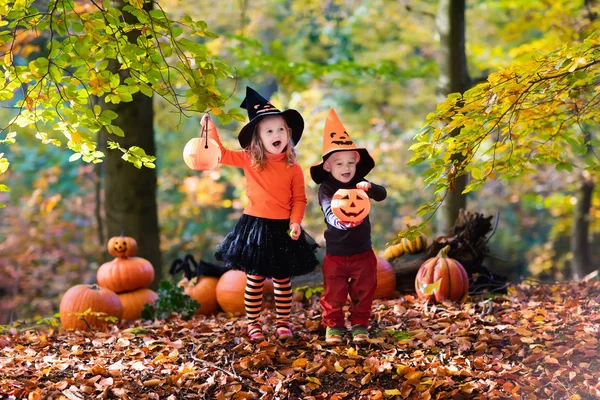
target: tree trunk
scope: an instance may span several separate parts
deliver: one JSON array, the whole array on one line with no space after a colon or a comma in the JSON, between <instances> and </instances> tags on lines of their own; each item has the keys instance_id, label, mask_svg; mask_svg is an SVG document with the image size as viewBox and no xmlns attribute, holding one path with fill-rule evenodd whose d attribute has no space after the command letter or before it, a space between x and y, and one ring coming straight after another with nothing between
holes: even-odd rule
<instances>
[{"instance_id":1,"label":"tree trunk","mask_svg":"<svg viewBox=\"0 0 600 400\"><path fill-rule=\"evenodd\" d=\"M571 249L573 256L571 262L571 271L573 279L580 280L595 269L592 263L589 242L589 228L590 212L595 184L590 174L586 172L581 174L581 186L577 198L577 202L574 211L574 218L572 230L571 245Z\"/></svg>"},{"instance_id":2,"label":"tree trunk","mask_svg":"<svg viewBox=\"0 0 600 400\"><path fill-rule=\"evenodd\" d=\"M117 236L122 233L135 239L138 245L137 255L150 261L155 270L155 279L151 287L156 289L162 277L162 264L156 196L157 188L157 170L144 167L138 169L132 164L121 159L123 154L118 150L107 150L104 168L104 207L108 237ZM153 100L139 92L133 95L133 101L116 104L107 104L101 101L103 108L113 110L119 117L113 122L124 131L125 137L110 136L110 140L118 142L125 150L132 146L140 146L149 155L156 155L156 149L153 128ZM110 64L111 71L121 74L121 82L129 76L129 71L119 69L117 62ZM133 31L128 38L134 43L139 32ZM109 136L104 130L102 134L104 144ZM123 2L113 2L116 7L123 7ZM152 3L147 3L143 6L147 9L152 8Z\"/></svg>"},{"instance_id":3,"label":"tree trunk","mask_svg":"<svg viewBox=\"0 0 600 400\"><path fill-rule=\"evenodd\" d=\"M580 174L580 188L577 197L577 202L574 210L571 243L571 251L573 256L570 265L572 278L579 281L591 272L595 270L590 253L589 232L590 213L595 185L593 178L588 172L585 171ZM591 141L592 136L589 125L584 127L583 132L587 148L587 152L584 158L593 156ZM592 12L592 6L597 0L585 0L584 4L589 18L592 22L598 16Z\"/></svg>"},{"instance_id":4,"label":"tree trunk","mask_svg":"<svg viewBox=\"0 0 600 400\"><path fill-rule=\"evenodd\" d=\"M436 24L440 42L439 76L437 89L439 101L443 101L448 94L458 92L462 93L470 87L470 79L468 74L465 47L465 0L440 0L436 17ZM436 235L448 235L458 217L460 208L466 208L466 195L461 194L468 182L468 175L462 175L455 179L453 190L448 191L436 215ZM452 157L453 162L461 162L461 156ZM455 136L461 131L459 127L450 135Z\"/></svg>"}]
</instances>

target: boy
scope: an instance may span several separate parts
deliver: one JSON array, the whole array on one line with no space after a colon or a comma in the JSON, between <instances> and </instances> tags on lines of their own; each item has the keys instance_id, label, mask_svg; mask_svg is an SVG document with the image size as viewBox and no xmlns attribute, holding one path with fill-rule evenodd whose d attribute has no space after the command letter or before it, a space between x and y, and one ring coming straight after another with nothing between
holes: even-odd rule
<instances>
[{"instance_id":1,"label":"boy","mask_svg":"<svg viewBox=\"0 0 600 400\"><path fill-rule=\"evenodd\" d=\"M334 110L330 109L325 126L323 144L322 161L312 166L310 171L312 179L319 185L319 202L325 217L327 228L325 232L326 254L323 265L324 291L320 301L323 310L322 323L326 328L326 343L341 343L345 324L343 309L349 294L352 302L349 310L353 341L357 343L365 342L369 337L367 328L371 315L371 306L377 283L377 260L372 248L370 223L368 215L360 222L343 222L335 216L331 208L331 201L334 194L338 189L362 188L374 201L383 201L386 197L387 193L384 187L368 182L364 178L376 164L365 148L357 148L341 123Z\"/></svg>"}]
</instances>

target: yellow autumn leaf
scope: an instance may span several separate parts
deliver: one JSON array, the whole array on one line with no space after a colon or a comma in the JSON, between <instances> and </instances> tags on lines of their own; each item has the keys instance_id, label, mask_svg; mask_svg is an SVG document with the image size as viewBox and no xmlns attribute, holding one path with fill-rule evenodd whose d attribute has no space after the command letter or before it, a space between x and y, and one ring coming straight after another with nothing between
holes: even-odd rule
<instances>
[{"instance_id":1,"label":"yellow autumn leaf","mask_svg":"<svg viewBox=\"0 0 600 400\"><path fill-rule=\"evenodd\" d=\"M399 375L403 375L406 369L410 368L409 367L405 365L396 365L396 373Z\"/></svg>"},{"instance_id":2,"label":"yellow autumn leaf","mask_svg":"<svg viewBox=\"0 0 600 400\"><path fill-rule=\"evenodd\" d=\"M71 140L76 143L81 141L82 139L82 135L80 133L76 132L72 132L71 135Z\"/></svg>"},{"instance_id":3,"label":"yellow autumn leaf","mask_svg":"<svg viewBox=\"0 0 600 400\"><path fill-rule=\"evenodd\" d=\"M292 367L295 368L304 368L306 365L308 360L305 358L298 358L300 359L296 359L292 364Z\"/></svg>"},{"instance_id":4,"label":"yellow autumn leaf","mask_svg":"<svg viewBox=\"0 0 600 400\"><path fill-rule=\"evenodd\" d=\"M423 372L419 371L414 371L406 374L405 377L407 379L419 379L423 376Z\"/></svg>"},{"instance_id":5,"label":"yellow autumn leaf","mask_svg":"<svg viewBox=\"0 0 600 400\"><path fill-rule=\"evenodd\" d=\"M400 391L397 389L389 389L384 391L385 395L391 396L396 395L401 395L401 391Z\"/></svg>"},{"instance_id":6,"label":"yellow autumn leaf","mask_svg":"<svg viewBox=\"0 0 600 400\"><path fill-rule=\"evenodd\" d=\"M523 336L531 336L532 334L532 332L524 328L518 327L519 328L515 328L515 332Z\"/></svg>"}]
</instances>

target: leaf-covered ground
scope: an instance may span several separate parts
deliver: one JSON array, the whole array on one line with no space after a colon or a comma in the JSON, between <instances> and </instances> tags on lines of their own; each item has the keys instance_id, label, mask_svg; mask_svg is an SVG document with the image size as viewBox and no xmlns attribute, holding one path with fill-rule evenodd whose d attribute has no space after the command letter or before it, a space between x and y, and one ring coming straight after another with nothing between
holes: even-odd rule
<instances>
[{"instance_id":1,"label":"leaf-covered ground","mask_svg":"<svg viewBox=\"0 0 600 400\"><path fill-rule=\"evenodd\" d=\"M118 398L171 399L301 399L370 399L393 398L426 399L522 399L594 399L600 397L600 359L598 347L600 332L600 282L511 287L509 295L490 298L474 298L462 305L446 304L432 305L408 296L374 303L373 339L365 346L325 346L318 306L295 303L294 324L297 338L283 345L270 334L267 341L259 344L248 343L245 333L245 318L230 318L222 314L215 318L198 318L187 322L177 319L99 333L28 330L0 335L0 394L7 398L50 399ZM263 311L263 322L271 325L275 312Z\"/></svg>"}]
</instances>

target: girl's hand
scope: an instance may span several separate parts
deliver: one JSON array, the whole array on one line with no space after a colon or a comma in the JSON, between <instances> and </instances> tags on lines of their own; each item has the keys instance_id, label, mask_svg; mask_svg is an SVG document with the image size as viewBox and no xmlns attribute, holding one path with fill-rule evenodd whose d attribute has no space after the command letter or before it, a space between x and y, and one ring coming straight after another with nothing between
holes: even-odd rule
<instances>
[{"instance_id":1,"label":"girl's hand","mask_svg":"<svg viewBox=\"0 0 600 400\"><path fill-rule=\"evenodd\" d=\"M366 181L362 181L362 182L357 183L356 187L359 189L366 191L368 191L371 187L371 183Z\"/></svg>"},{"instance_id":2,"label":"girl's hand","mask_svg":"<svg viewBox=\"0 0 600 400\"><path fill-rule=\"evenodd\" d=\"M292 240L298 240L299 237L301 232L301 228L299 224L297 223L291 223L290 226L290 233L289 233Z\"/></svg>"},{"instance_id":3,"label":"girl's hand","mask_svg":"<svg viewBox=\"0 0 600 400\"><path fill-rule=\"evenodd\" d=\"M202 138L205 134L207 130L208 132L208 137L212 139L218 139L218 132L214 123L212 119L208 113L207 113L202 116L201 121L201 130L200 135Z\"/></svg>"}]
</instances>

